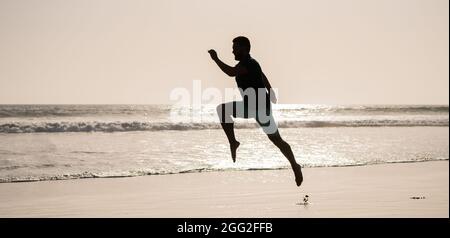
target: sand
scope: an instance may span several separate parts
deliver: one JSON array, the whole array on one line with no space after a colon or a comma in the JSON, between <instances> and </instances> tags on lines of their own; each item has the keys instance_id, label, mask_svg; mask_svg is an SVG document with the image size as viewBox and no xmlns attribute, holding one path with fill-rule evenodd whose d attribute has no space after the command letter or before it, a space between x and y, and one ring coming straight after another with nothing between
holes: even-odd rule
<instances>
[{"instance_id":1,"label":"sand","mask_svg":"<svg viewBox=\"0 0 450 238\"><path fill-rule=\"evenodd\" d=\"M389 164L363 166L323 168L304 168L305 182L300 188L295 186L294 178L291 170L245 171L213 172L119 178L88 179L18 183L0 183L0 217L295 217L449 217L449 161ZM307 193L310 198L310 205L298 205ZM424 197L424 199L411 199L411 197Z\"/></svg>"}]
</instances>

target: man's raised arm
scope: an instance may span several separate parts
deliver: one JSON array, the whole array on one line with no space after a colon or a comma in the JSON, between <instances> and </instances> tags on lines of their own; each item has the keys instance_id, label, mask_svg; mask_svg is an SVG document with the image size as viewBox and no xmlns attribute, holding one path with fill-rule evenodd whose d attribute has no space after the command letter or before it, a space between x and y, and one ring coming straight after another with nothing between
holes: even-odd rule
<instances>
[{"instance_id":1,"label":"man's raised arm","mask_svg":"<svg viewBox=\"0 0 450 238\"><path fill-rule=\"evenodd\" d=\"M247 70L243 67L238 66L234 67L232 67L226 64L219 59L215 50L212 49L207 52L209 53L211 57L222 71L229 76L232 77L243 74L247 73Z\"/></svg>"}]
</instances>

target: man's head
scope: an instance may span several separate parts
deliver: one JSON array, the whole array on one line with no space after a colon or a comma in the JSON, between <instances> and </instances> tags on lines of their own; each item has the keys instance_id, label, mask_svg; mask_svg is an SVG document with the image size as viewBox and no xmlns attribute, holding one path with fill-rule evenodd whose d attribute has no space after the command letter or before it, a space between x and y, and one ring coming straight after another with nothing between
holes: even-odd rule
<instances>
[{"instance_id":1,"label":"man's head","mask_svg":"<svg viewBox=\"0 0 450 238\"><path fill-rule=\"evenodd\" d=\"M250 43L249 39L243 36L239 36L233 39L233 53L235 57L235 60L239 61L245 58L249 55L250 49Z\"/></svg>"}]
</instances>

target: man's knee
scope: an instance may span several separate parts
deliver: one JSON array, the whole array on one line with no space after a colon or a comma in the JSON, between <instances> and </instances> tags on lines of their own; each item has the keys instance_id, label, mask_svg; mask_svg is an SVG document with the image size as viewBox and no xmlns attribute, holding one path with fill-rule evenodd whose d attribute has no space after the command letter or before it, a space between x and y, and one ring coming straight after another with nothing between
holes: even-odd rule
<instances>
[{"instance_id":1,"label":"man's knee","mask_svg":"<svg viewBox=\"0 0 450 238\"><path fill-rule=\"evenodd\" d=\"M223 123L225 120L224 116L225 118L225 116L223 112L225 110L223 110L224 108L224 104L219 104L216 108L217 114L221 123Z\"/></svg>"},{"instance_id":2,"label":"man's knee","mask_svg":"<svg viewBox=\"0 0 450 238\"><path fill-rule=\"evenodd\" d=\"M230 109L228 105L223 103L224 104L219 104L216 108L217 113L219 117L221 123L233 123L233 121L231 117L232 115L232 108Z\"/></svg>"},{"instance_id":3,"label":"man's knee","mask_svg":"<svg viewBox=\"0 0 450 238\"><path fill-rule=\"evenodd\" d=\"M268 134L269 139L276 145L279 147L284 147L288 148L290 147L288 143L284 141L278 133L273 133L275 134Z\"/></svg>"},{"instance_id":4,"label":"man's knee","mask_svg":"<svg viewBox=\"0 0 450 238\"><path fill-rule=\"evenodd\" d=\"M279 134L278 133L275 133L271 134L267 134L269 139L273 142L275 143L279 143L283 142L283 140Z\"/></svg>"}]
</instances>

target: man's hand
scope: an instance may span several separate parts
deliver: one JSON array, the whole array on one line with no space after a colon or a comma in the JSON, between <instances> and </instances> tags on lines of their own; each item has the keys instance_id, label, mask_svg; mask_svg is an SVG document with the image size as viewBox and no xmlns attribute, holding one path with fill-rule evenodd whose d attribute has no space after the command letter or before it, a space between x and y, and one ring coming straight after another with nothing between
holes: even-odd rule
<instances>
[{"instance_id":1,"label":"man's hand","mask_svg":"<svg viewBox=\"0 0 450 238\"><path fill-rule=\"evenodd\" d=\"M214 49L210 49L208 52L213 60L224 73L231 77L237 76L238 75L243 74L247 72L245 68L241 67L232 67L226 64L219 59L215 50Z\"/></svg>"},{"instance_id":2,"label":"man's hand","mask_svg":"<svg viewBox=\"0 0 450 238\"><path fill-rule=\"evenodd\" d=\"M208 52L213 60L216 61L218 58L216 51L214 49L210 49Z\"/></svg>"},{"instance_id":3,"label":"man's hand","mask_svg":"<svg viewBox=\"0 0 450 238\"><path fill-rule=\"evenodd\" d=\"M277 98L274 90L272 89L270 89L269 92L270 97L270 101L275 104L277 103Z\"/></svg>"}]
</instances>

